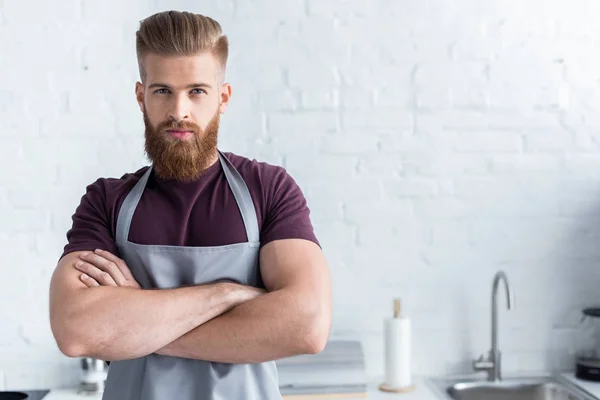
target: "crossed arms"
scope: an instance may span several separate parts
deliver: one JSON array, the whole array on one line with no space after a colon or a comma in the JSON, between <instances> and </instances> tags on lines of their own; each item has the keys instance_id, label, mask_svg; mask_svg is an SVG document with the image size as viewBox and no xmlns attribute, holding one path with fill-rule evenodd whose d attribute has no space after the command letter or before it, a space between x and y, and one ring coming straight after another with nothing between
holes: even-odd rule
<instances>
[{"instance_id":1,"label":"crossed arms","mask_svg":"<svg viewBox=\"0 0 600 400\"><path fill-rule=\"evenodd\" d=\"M269 361L298 354L312 354L320 352L324 347L330 332L332 308L330 272L319 246L309 241L300 239L287 239L270 242L260 250L260 271L267 291L233 283L224 282L172 289L150 290L140 289L124 261L105 251L75 252L68 254L60 260L52 277L50 288L50 321L53 334L61 352L70 357L88 356L111 361L141 357L152 353L211 361L233 363L255 363ZM81 266L74 265L80 260Z\"/></svg>"}]
</instances>

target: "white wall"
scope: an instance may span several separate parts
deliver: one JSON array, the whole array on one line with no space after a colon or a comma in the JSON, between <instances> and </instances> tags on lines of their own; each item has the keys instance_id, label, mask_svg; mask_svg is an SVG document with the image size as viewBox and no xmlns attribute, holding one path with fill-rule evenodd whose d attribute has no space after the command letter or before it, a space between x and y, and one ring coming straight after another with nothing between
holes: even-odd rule
<instances>
[{"instance_id":1,"label":"white wall","mask_svg":"<svg viewBox=\"0 0 600 400\"><path fill-rule=\"evenodd\" d=\"M569 356L580 307L600 302L600 245L600 95L600 26L597 20L600 4L594 1L524 0L371 0L152 1L0 1L0 303L0 369L6 373L7 387L61 386L75 382L79 364L59 353L49 330L47 304L49 280L85 186L101 176L119 176L147 164L143 156L143 123L132 93L137 74L133 37L139 20L156 11L172 8L206 13L221 21L232 42L228 77L234 88L233 102L223 122L221 149L284 165L303 187L313 213L313 220L331 266L334 280L335 315L332 336L359 339L364 343L370 376L383 372L382 319L390 315L393 297L401 297L414 325L414 372L427 375L470 370L470 361L489 349L491 278L498 269L506 271L517 297L517 309L500 312L500 339L506 371L569 367Z\"/></svg>"}]
</instances>

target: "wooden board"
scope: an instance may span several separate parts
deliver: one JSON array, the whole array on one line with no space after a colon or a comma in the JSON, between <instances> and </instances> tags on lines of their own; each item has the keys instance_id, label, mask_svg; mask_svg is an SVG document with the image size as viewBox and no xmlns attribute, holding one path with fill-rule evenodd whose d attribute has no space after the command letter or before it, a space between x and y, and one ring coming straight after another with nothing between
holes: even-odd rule
<instances>
[{"instance_id":1,"label":"wooden board","mask_svg":"<svg viewBox=\"0 0 600 400\"><path fill-rule=\"evenodd\" d=\"M324 399L348 399L363 398L367 398L367 392L360 392L358 393L340 393L318 394L294 394L282 395L283 399L290 400L302 400L307 399L305 400Z\"/></svg>"}]
</instances>

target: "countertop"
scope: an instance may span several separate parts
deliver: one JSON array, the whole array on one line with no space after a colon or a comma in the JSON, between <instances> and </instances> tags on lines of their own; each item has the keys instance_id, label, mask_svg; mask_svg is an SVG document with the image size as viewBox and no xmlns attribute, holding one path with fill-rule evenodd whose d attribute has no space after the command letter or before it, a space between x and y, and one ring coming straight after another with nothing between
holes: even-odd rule
<instances>
[{"instance_id":1,"label":"countertop","mask_svg":"<svg viewBox=\"0 0 600 400\"><path fill-rule=\"evenodd\" d=\"M596 398L600 399L600 382L593 382L581 380L576 378L573 372L569 372L571 373L566 373L560 374L565 378L572 383L583 389Z\"/></svg>"},{"instance_id":2,"label":"countertop","mask_svg":"<svg viewBox=\"0 0 600 400\"><path fill-rule=\"evenodd\" d=\"M437 395L428 385L427 378L414 378L415 390L407 393L389 393L381 392L378 388L380 382L373 382L369 384L368 393L368 399L373 400L389 400L393 399L404 400L440 400ZM44 397L43 400L101 400L101 395L91 395L79 394L73 389L62 389L58 390L51 390L49 394ZM600 383L584 381L575 378L574 373L562 373L561 375L568 380L597 398L600 399ZM364 400L364 398L347 398L344 400Z\"/></svg>"},{"instance_id":3,"label":"countertop","mask_svg":"<svg viewBox=\"0 0 600 400\"><path fill-rule=\"evenodd\" d=\"M437 396L428 388L426 382L422 379L415 379L415 390L408 393L403 393L401 394L381 392L378 388L380 382L373 382L369 385L367 398L371 400L389 400L393 399L412 400L437 400ZM101 395L92 395L78 394L75 389L59 389L55 390L51 390L49 394L42 399L44 400L101 400ZM353 399L347 398L343 400L364 400L364 397Z\"/></svg>"}]
</instances>

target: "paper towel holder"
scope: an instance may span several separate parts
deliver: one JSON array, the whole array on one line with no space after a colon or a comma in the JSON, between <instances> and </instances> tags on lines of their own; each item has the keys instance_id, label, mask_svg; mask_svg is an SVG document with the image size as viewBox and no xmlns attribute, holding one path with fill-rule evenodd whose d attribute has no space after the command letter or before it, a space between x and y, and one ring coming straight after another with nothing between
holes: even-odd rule
<instances>
[{"instance_id":1,"label":"paper towel holder","mask_svg":"<svg viewBox=\"0 0 600 400\"><path fill-rule=\"evenodd\" d=\"M397 298L395 299L394 300L394 318L399 318L401 314L401 300Z\"/></svg>"},{"instance_id":2,"label":"paper towel holder","mask_svg":"<svg viewBox=\"0 0 600 400\"><path fill-rule=\"evenodd\" d=\"M396 387L384 382L379 385L379 390L384 392L399 393L408 393L414 391L417 385L412 385L400 387ZM394 301L393 308L394 311L393 316L395 320L401 317L401 301L397 297Z\"/></svg>"}]
</instances>

